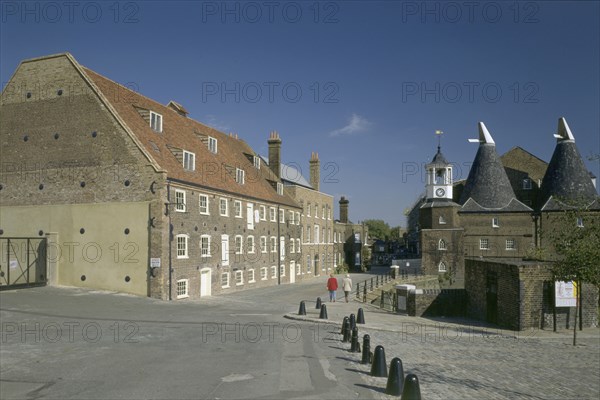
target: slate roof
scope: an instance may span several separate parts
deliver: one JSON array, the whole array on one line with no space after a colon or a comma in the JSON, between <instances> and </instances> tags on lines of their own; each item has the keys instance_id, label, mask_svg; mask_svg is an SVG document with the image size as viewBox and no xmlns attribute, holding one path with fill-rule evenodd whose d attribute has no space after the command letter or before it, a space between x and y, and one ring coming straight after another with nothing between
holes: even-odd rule
<instances>
[{"instance_id":1,"label":"slate roof","mask_svg":"<svg viewBox=\"0 0 600 400\"><path fill-rule=\"evenodd\" d=\"M517 200L505 170L499 157L496 151L495 143L484 124L479 122L479 147L474 161L471 168L459 201L463 207L460 211L531 211L533 210Z\"/></svg>"},{"instance_id":2,"label":"slate roof","mask_svg":"<svg viewBox=\"0 0 600 400\"><path fill-rule=\"evenodd\" d=\"M565 208L561 200L574 201L582 201L586 206L591 205L595 202L598 208L598 196L593 184L592 179L585 165L577 148L574 137L565 119L560 117L558 124L557 143L549 165L542 181L542 211Z\"/></svg>"},{"instance_id":3,"label":"slate roof","mask_svg":"<svg viewBox=\"0 0 600 400\"><path fill-rule=\"evenodd\" d=\"M123 86L87 68L80 66L70 54L65 54L88 81L93 84L104 99L116 112L116 117L134 134L132 138L157 169L166 171L168 179L254 199L299 208L301 207L289 196L277 194L276 189L264 176L264 172L256 174L250 155L256 154L249 145L242 140L219 131L183 115L172 106L163 105ZM139 110L150 110L162 115L163 132L159 133L155 132L141 115ZM196 171L188 171L183 168L183 164L174 153L183 150L195 153ZM201 139L210 136L218 140L218 149L217 154L212 153ZM235 167L246 171L245 185L238 184L235 180Z\"/></svg>"},{"instance_id":4,"label":"slate roof","mask_svg":"<svg viewBox=\"0 0 600 400\"><path fill-rule=\"evenodd\" d=\"M442 165L446 165L450 164L441 152L441 150L440 146L438 146L438 150L431 162L430 164Z\"/></svg>"}]
</instances>

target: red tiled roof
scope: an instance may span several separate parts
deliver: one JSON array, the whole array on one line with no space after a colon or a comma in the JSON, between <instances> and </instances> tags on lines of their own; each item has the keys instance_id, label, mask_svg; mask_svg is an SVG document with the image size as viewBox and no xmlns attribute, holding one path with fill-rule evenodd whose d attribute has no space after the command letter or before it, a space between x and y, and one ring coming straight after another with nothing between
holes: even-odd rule
<instances>
[{"instance_id":1,"label":"red tiled roof","mask_svg":"<svg viewBox=\"0 0 600 400\"><path fill-rule=\"evenodd\" d=\"M127 88L85 67L81 67L83 71L96 86L143 146L145 150L167 173L167 178L187 183L269 202L300 208L298 204L287 195L280 196L266 178L264 171L257 173L252 161L244 155L256 153L242 140L219 131L187 117L181 115L172 108L161 104ZM195 153L195 171L184 170L182 163L169 148L180 149ZM155 132L137 109L150 110L162 115L163 129L161 133ZM212 153L198 135L210 136L218 140L218 149L217 154ZM235 167L246 170L245 184L241 185L235 181ZM233 173L228 172L229 167L233 167Z\"/></svg>"}]
</instances>

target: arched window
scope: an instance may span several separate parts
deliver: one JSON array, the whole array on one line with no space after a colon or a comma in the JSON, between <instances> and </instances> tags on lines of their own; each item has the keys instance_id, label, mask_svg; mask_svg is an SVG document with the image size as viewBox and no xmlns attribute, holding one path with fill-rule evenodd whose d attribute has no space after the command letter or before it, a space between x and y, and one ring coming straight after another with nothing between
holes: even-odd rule
<instances>
[{"instance_id":1,"label":"arched window","mask_svg":"<svg viewBox=\"0 0 600 400\"><path fill-rule=\"evenodd\" d=\"M447 267L445 263L445 261L444 263L443 261L439 263L438 267L438 271L441 272L445 272L447 271Z\"/></svg>"},{"instance_id":2,"label":"arched window","mask_svg":"<svg viewBox=\"0 0 600 400\"><path fill-rule=\"evenodd\" d=\"M446 243L444 239L440 239L438 243L438 250L446 250L447 248L447 247Z\"/></svg>"}]
</instances>

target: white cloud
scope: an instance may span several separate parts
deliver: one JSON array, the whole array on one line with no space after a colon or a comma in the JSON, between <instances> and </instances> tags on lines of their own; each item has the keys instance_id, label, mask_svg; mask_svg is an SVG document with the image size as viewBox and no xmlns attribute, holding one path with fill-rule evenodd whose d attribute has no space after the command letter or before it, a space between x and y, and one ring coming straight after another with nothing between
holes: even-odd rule
<instances>
[{"instance_id":1,"label":"white cloud","mask_svg":"<svg viewBox=\"0 0 600 400\"><path fill-rule=\"evenodd\" d=\"M207 125L213 128L222 132L226 133L231 130L231 127L225 123L221 121L217 120L216 116L211 114L205 116L205 125Z\"/></svg>"},{"instance_id":2,"label":"white cloud","mask_svg":"<svg viewBox=\"0 0 600 400\"><path fill-rule=\"evenodd\" d=\"M336 137L334 136L348 135L352 135L362 133L368 131L373 124L365 118L353 113L349 119L347 125L342 128L333 131L329 133L329 136Z\"/></svg>"}]
</instances>

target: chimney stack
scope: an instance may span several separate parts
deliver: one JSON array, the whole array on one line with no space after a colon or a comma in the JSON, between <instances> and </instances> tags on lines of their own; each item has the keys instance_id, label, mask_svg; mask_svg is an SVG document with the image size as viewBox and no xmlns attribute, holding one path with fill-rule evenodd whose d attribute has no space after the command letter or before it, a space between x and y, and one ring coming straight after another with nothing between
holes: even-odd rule
<instances>
[{"instance_id":1,"label":"chimney stack","mask_svg":"<svg viewBox=\"0 0 600 400\"><path fill-rule=\"evenodd\" d=\"M281 179L281 146L282 142L280 137L277 131L271 131L268 141L269 152L268 156L269 162L269 167L277 177L279 179Z\"/></svg>"},{"instance_id":2,"label":"chimney stack","mask_svg":"<svg viewBox=\"0 0 600 400\"><path fill-rule=\"evenodd\" d=\"M340 211L340 222L343 223L347 223L349 222L348 218L348 214L349 202L343 195L339 201Z\"/></svg>"},{"instance_id":3,"label":"chimney stack","mask_svg":"<svg viewBox=\"0 0 600 400\"><path fill-rule=\"evenodd\" d=\"M310 184L314 190L319 191L320 189L320 162L318 157L318 153L312 151L311 156L309 163L310 165Z\"/></svg>"}]
</instances>

